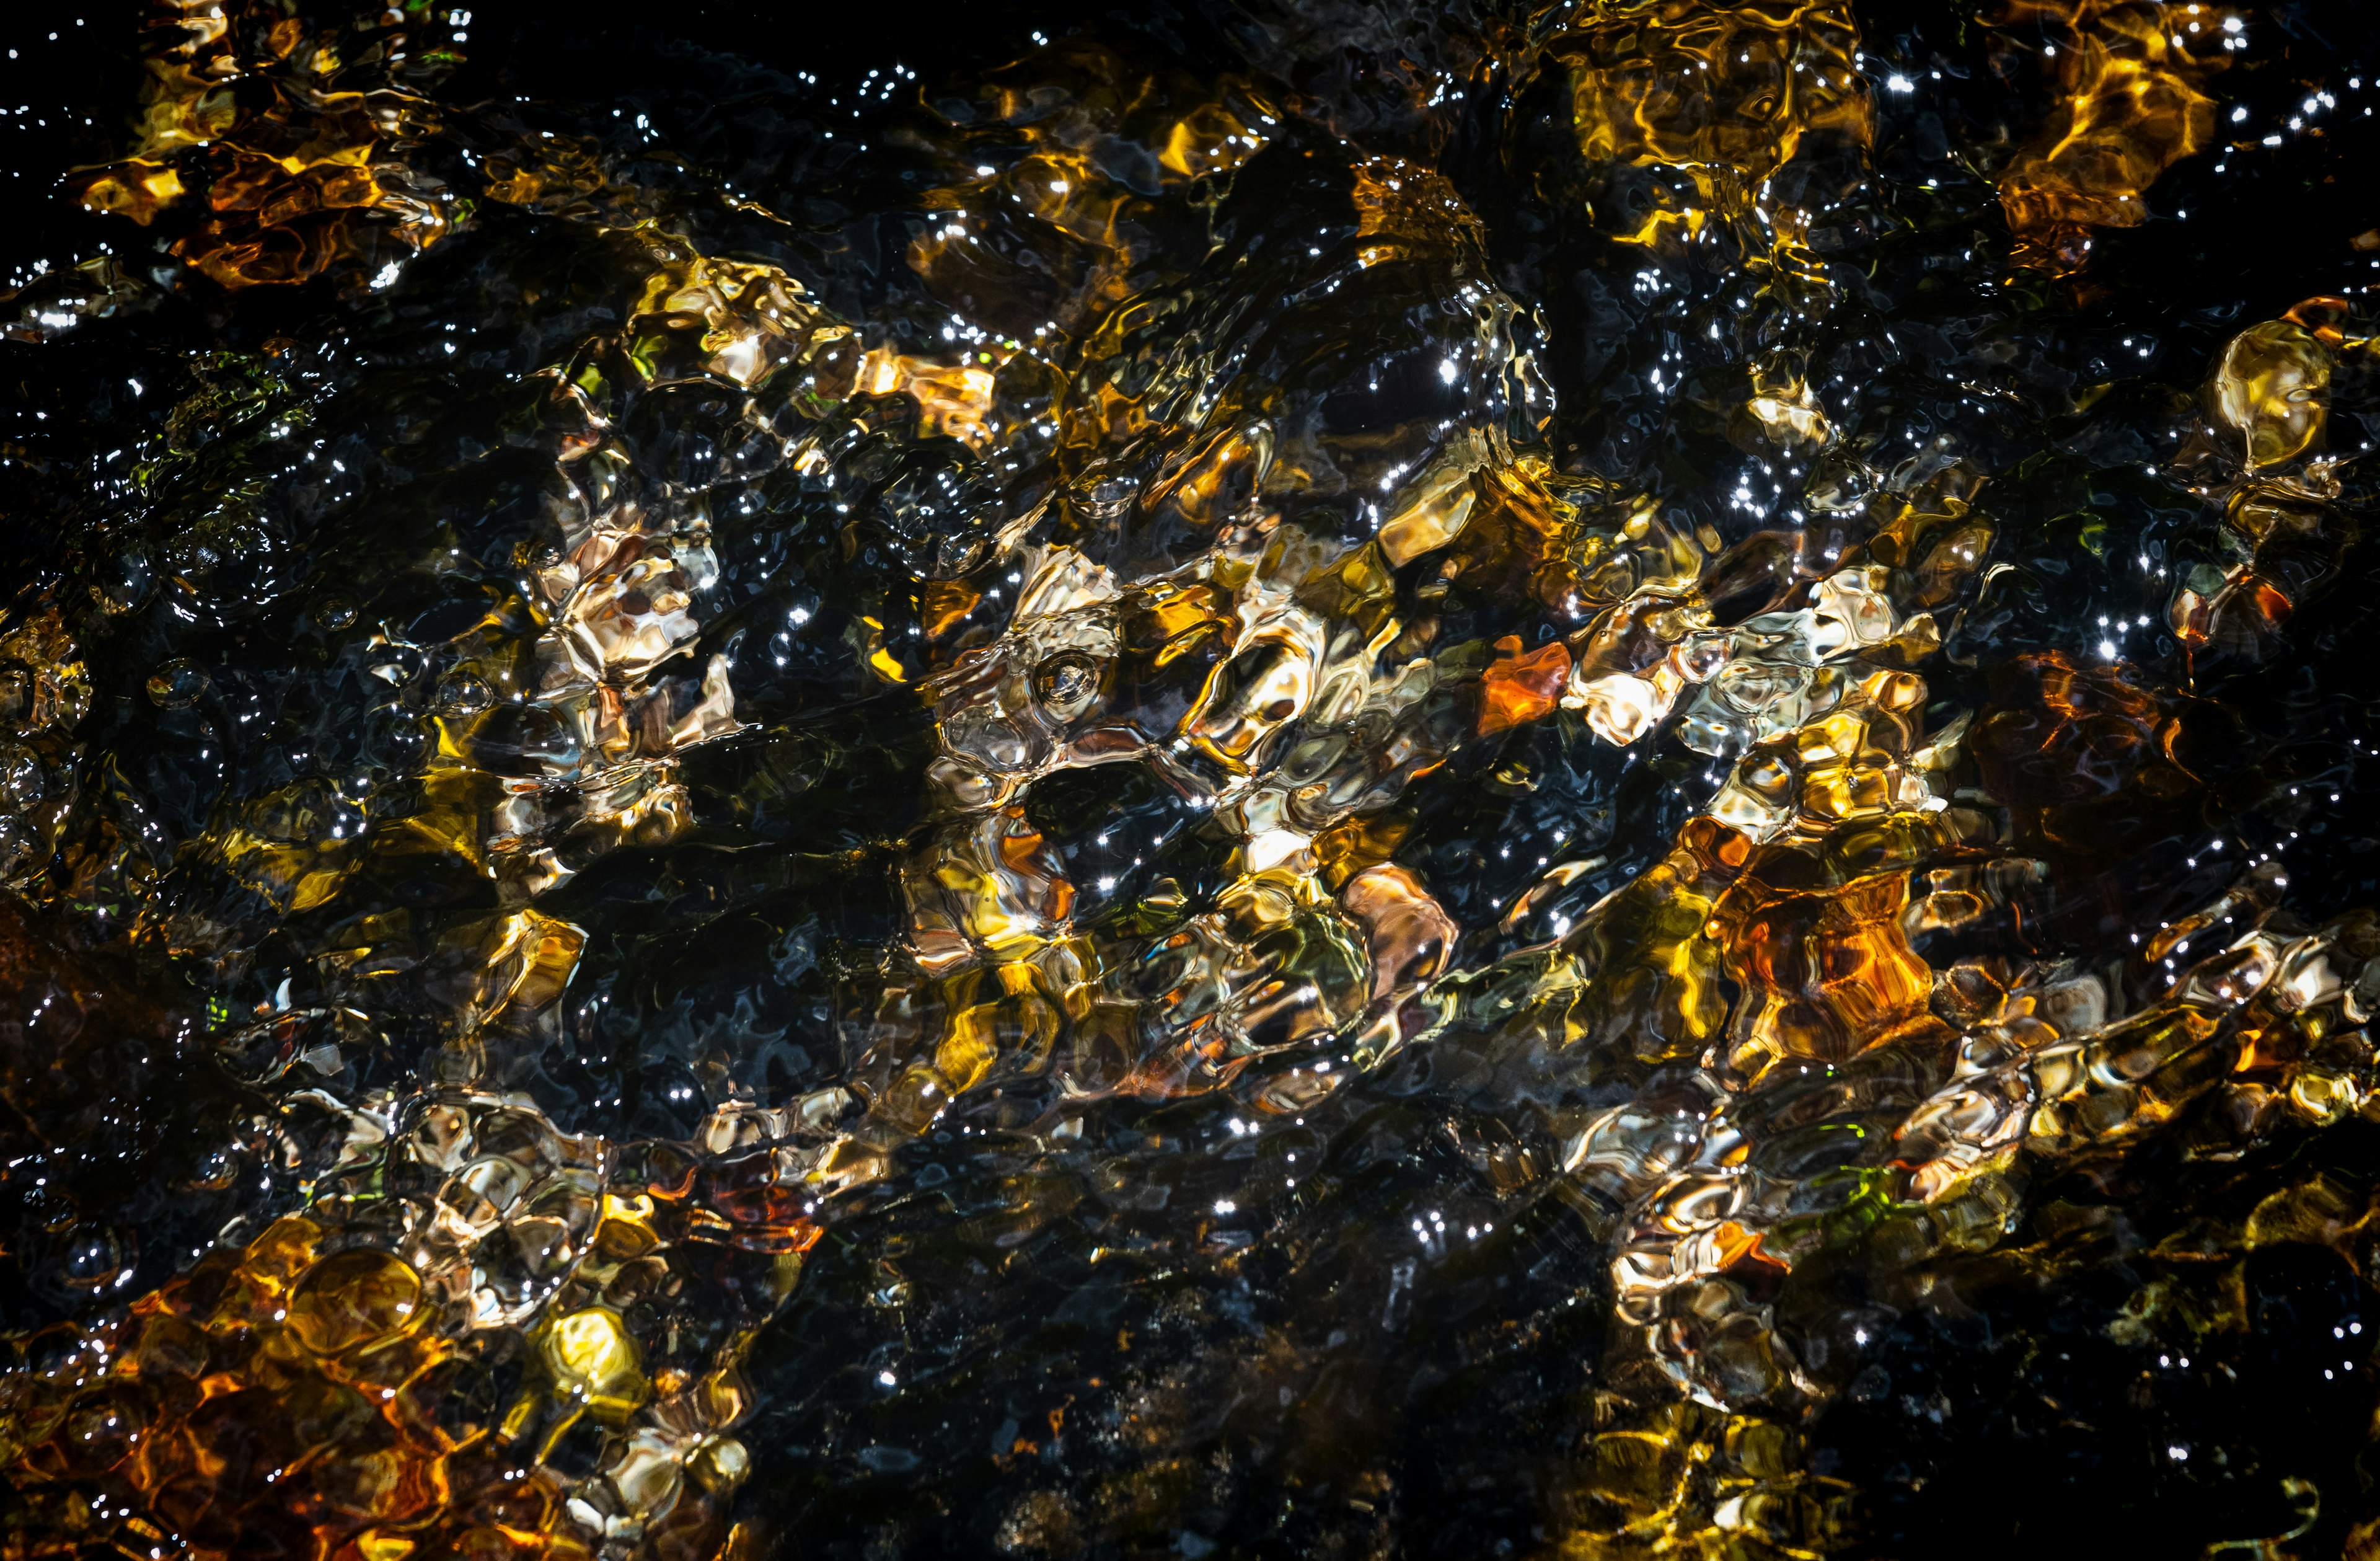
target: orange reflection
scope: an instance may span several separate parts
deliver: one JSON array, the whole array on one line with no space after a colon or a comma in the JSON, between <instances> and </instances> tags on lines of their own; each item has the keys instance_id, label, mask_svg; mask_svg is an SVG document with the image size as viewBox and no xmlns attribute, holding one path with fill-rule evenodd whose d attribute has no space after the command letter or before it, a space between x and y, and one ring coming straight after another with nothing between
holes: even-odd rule
<instances>
[{"instance_id":1,"label":"orange reflection","mask_svg":"<svg viewBox=\"0 0 2380 1561\"><path fill-rule=\"evenodd\" d=\"M393 258L427 248L445 235L453 215L453 193L405 159L410 145L437 129L435 115L417 91L459 60L448 51L413 49L405 11L393 10L348 28L314 29L258 0L230 7L180 0L169 43L149 59L140 141L128 158L85 174L80 193L84 204L147 225L193 193L202 192L210 216L169 246L179 258L227 287L299 282L351 262L362 275Z\"/></svg>"},{"instance_id":2,"label":"orange reflection","mask_svg":"<svg viewBox=\"0 0 2380 1561\"><path fill-rule=\"evenodd\" d=\"M1505 636L1495 647L1499 658L1483 672L1479 733L1483 738L1544 717L1557 707L1560 692L1570 675L1572 660L1568 646L1560 640L1524 653L1518 636Z\"/></svg>"},{"instance_id":3,"label":"orange reflection","mask_svg":"<svg viewBox=\"0 0 2380 1561\"><path fill-rule=\"evenodd\" d=\"M1732 1020L1730 1063L1753 1077L1787 1057L1839 1063L1879 1044L1944 1030L1928 1011L1933 972L1910 948L1901 921L1910 897L1908 872L1881 872L1842 884L1789 887L1764 882L1759 872L1806 867L1810 860L1797 851L1779 850L1752 872L1723 897L1712 919L1725 929L1726 969L1745 991Z\"/></svg>"},{"instance_id":4,"label":"orange reflection","mask_svg":"<svg viewBox=\"0 0 2380 1561\"><path fill-rule=\"evenodd\" d=\"M172 1553L202 1561L272 1553L333 1561L439 1554L571 1557L591 1555L564 1515L562 1481L493 1438L469 1407L480 1367L430 1330L420 1275L395 1256L358 1249L326 1254L322 1227L296 1216L275 1222L245 1249L219 1249L114 1324L42 1335L37 1368L10 1378L6 1475L39 1521L37 1549L8 1548L9 1555L81 1555L91 1545L137 1557Z\"/></svg>"}]
</instances>

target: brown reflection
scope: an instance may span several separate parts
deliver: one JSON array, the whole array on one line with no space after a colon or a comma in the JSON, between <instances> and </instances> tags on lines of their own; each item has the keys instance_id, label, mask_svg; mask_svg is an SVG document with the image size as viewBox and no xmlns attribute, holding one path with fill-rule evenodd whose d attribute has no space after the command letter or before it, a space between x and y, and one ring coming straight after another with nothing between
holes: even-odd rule
<instances>
[{"instance_id":1,"label":"brown reflection","mask_svg":"<svg viewBox=\"0 0 2380 1561\"><path fill-rule=\"evenodd\" d=\"M906 259L932 295L982 328L1032 346L1052 345L1078 332L1150 280L1140 273L1179 219L1164 197L1199 180L1227 176L1266 144L1278 112L1268 92L1236 74L1204 82L1183 71L1148 73L1088 41L1066 41L1020 65L994 71L948 128L954 162L975 165L974 177L926 191L919 201L930 220L910 245ZM971 150L996 129L1016 141L993 153Z\"/></svg>"}]
</instances>

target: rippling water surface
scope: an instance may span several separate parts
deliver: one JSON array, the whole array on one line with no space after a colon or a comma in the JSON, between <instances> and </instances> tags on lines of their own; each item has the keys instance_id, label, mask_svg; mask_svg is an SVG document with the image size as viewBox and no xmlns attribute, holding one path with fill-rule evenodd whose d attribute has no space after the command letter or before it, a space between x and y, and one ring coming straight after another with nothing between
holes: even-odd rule
<instances>
[{"instance_id":1,"label":"rippling water surface","mask_svg":"<svg viewBox=\"0 0 2380 1561\"><path fill-rule=\"evenodd\" d=\"M2380 568L2362 546L2380 429L2380 22L2348 0L2230 6L2120 0L1254 0L780 10L173 0L13 13L0 71L0 1558L1551 1557L2380 1556L2380 1056L2365 1025L2380 1004Z\"/></svg>"}]
</instances>

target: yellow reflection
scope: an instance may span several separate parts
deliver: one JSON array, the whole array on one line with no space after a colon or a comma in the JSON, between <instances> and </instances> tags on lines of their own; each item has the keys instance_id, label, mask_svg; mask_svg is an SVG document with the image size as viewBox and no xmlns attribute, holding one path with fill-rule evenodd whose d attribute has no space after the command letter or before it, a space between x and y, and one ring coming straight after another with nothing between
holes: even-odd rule
<instances>
[{"instance_id":1,"label":"yellow reflection","mask_svg":"<svg viewBox=\"0 0 2380 1561\"><path fill-rule=\"evenodd\" d=\"M1857 59L1860 34L1852 8L1844 0L1806 0L1786 5L1718 5L1700 0L1590 0L1548 50L1570 67L1573 129L1588 161L1648 169L1656 176L1633 216L1615 210L1605 228L1621 241L1664 248L1725 232L1742 246L1762 287L1778 284L1795 293L1824 286L1824 268L1807 248L1808 212L1775 201L1767 183L1810 144L1864 151L1873 137L1873 111Z\"/></svg>"},{"instance_id":2,"label":"yellow reflection","mask_svg":"<svg viewBox=\"0 0 2380 1561\"><path fill-rule=\"evenodd\" d=\"M2056 97L2048 121L2001 171L1998 184L2020 262L2061 275L2079 270L2088 258L2094 228L2140 226L2149 216L2143 196L2166 169L2206 144L2214 129L2214 104L2199 85L2226 61L2217 42L2227 12L2210 5L2194 17L2205 54L2193 54L2165 6L2135 0L2010 0L1993 18L1997 25L2042 25L2054 41Z\"/></svg>"}]
</instances>

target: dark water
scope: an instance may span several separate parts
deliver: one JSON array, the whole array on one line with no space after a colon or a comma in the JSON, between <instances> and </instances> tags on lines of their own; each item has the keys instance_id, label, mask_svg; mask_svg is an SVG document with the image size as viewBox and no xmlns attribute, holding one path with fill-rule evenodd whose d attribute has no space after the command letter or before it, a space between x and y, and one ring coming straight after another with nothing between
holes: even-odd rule
<instances>
[{"instance_id":1,"label":"dark water","mask_svg":"<svg viewBox=\"0 0 2380 1561\"><path fill-rule=\"evenodd\" d=\"M2380 32L2357 6L1749 4L943 6L861 14L237 4L20 17L4 30L0 573L0 1556L1209 1556L2380 1555L2374 1253L2380 1170L2372 558Z\"/></svg>"}]
</instances>

